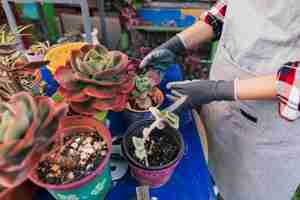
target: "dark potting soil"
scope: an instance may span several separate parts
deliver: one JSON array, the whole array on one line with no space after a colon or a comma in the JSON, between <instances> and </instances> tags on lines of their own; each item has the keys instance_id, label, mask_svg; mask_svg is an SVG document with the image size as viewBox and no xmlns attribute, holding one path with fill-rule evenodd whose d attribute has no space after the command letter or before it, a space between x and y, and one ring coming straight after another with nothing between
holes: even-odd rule
<instances>
[{"instance_id":1,"label":"dark potting soil","mask_svg":"<svg viewBox=\"0 0 300 200\"><path fill-rule=\"evenodd\" d=\"M129 103L132 109L139 111L145 111L145 109L143 108L141 108L136 104L134 99L129 99ZM155 99L151 98L151 103L152 101L151 105L152 107L156 107L158 104L153 100ZM150 108L149 106L148 110Z\"/></svg>"},{"instance_id":2,"label":"dark potting soil","mask_svg":"<svg viewBox=\"0 0 300 200\"><path fill-rule=\"evenodd\" d=\"M180 144L177 139L173 136L169 134L163 133L160 131L156 131L154 130L151 134L149 140L145 142L147 143L145 145L147 153L149 165L151 167L157 167L166 165L175 160L179 152L181 147ZM135 148L133 144L132 138L131 136L128 142L130 155L132 155L134 159L144 166L146 167L146 164L144 160L142 161L136 157L135 152Z\"/></svg>"},{"instance_id":3,"label":"dark potting soil","mask_svg":"<svg viewBox=\"0 0 300 200\"><path fill-rule=\"evenodd\" d=\"M50 184L65 184L74 182L79 180L85 177L95 170L98 166L101 161L106 157L108 150L107 144L99 134L95 132L91 132L87 133L81 133L73 134L64 138L64 144L60 148L56 150L48 156L43 160L39 162L37 169L37 175L40 180L45 183Z\"/></svg>"}]
</instances>

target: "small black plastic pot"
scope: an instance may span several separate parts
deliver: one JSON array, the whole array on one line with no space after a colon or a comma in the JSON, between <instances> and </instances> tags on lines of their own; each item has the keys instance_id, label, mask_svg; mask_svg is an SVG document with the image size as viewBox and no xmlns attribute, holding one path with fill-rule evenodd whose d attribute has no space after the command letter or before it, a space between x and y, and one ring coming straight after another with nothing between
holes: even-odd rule
<instances>
[{"instance_id":1,"label":"small black plastic pot","mask_svg":"<svg viewBox=\"0 0 300 200\"><path fill-rule=\"evenodd\" d=\"M167 124L165 129L161 130L156 129L154 131L160 134L166 134L174 140L179 146L179 150L175 158L171 160L167 164L160 166L151 166L147 167L141 163L137 161L135 157L130 153L130 141L133 136L142 137L143 128L148 127L152 124L153 120L142 120L144 121L139 121L131 125L123 138L122 145L122 149L125 156L128 161L131 168L131 174L139 183L153 187L159 187L163 185L168 182L177 166L182 158L184 153L184 142L181 133L177 130L168 125Z\"/></svg>"}]
</instances>

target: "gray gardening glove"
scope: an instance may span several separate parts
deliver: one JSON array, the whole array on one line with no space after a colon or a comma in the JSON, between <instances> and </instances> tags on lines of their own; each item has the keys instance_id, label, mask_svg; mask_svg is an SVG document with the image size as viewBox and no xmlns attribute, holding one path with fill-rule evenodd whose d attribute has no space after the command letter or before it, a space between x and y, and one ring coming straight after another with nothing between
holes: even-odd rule
<instances>
[{"instance_id":1,"label":"gray gardening glove","mask_svg":"<svg viewBox=\"0 0 300 200\"><path fill-rule=\"evenodd\" d=\"M168 83L167 88L171 90L173 95L176 96L188 95L187 101L187 105L188 104L194 107L198 107L204 104L207 104L214 101L233 101L235 100L235 96L234 81L225 81L219 80L221 81L203 80L195 80L191 81L187 81L175 82Z\"/></svg>"},{"instance_id":2,"label":"gray gardening glove","mask_svg":"<svg viewBox=\"0 0 300 200\"><path fill-rule=\"evenodd\" d=\"M165 68L165 66L168 66L175 63L176 55L177 54L186 50L184 45L181 40L179 36L176 35L169 40L153 50L143 59L140 65L140 68L144 68L148 66L158 66L158 68Z\"/></svg>"}]
</instances>

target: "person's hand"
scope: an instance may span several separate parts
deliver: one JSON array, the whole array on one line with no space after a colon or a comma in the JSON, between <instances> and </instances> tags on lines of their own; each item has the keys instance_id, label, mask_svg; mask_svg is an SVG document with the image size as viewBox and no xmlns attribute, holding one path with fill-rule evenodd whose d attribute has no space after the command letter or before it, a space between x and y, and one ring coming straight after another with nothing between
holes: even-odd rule
<instances>
[{"instance_id":1,"label":"person's hand","mask_svg":"<svg viewBox=\"0 0 300 200\"><path fill-rule=\"evenodd\" d=\"M235 100L235 98L234 81L222 81L200 80L194 80L192 81L188 81L172 82L167 84L167 88L172 90L171 91L172 93L175 97L184 95L188 96L187 100L187 104L192 105L190 106L196 107L201 106L201 105L210 103L213 101L220 101L224 100L231 101Z\"/></svg>"},{"instance_id":2,"label":"person's hand","mask_svg":"<svg viewBox=\"0 0 300 200\"><path fill-rule=\"evenodd\" d=\"M165 66L169 67L168 66L175 63L176 55L178 53L185 50L185 49L184 45L179 36L174 36L169 40L153 50L143 59L140 65L140 68L144 68L148 66L154 66L154 67L158 66L158 68L165 68Z\"/></svg>"},{"instance_id":3,"label":"person's hand","mask_svg":"<svg viewBox=\"0 0 300 200\"><path fill-rule=\"evenodd\" d=\"M156 48L147 55L142 61L140 65L140 68L144 68L148 66L152 66L156 67L157 66L161 68L163 68L163 66L168 66L175 63L176 55L171 51L167 49L163 48Z\"/></svg>"}]
</instances>

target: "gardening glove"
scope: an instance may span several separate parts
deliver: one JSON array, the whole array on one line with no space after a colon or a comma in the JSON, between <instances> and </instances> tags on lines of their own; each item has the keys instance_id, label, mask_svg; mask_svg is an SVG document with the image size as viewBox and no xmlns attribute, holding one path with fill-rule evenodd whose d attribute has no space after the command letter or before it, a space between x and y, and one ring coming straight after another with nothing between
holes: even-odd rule
<instances>
[{"instance_id":1,"label":"gardening glove","mask_svg":"<svg viewBox=\"0 0 300 200\"><path fill-rule=\"evenodd\" d=\"M153 50L143 59L140 65L140 68L144 68L148 66L152 66L160 68L166 66L168 67L171 64L175 64L176 54L186 50L185 46L180 37L176 35L169 40Z\"/></svg>"},{"instance_id":2,"label":"gardening glove","mask_svg":"<svg viewBox=\"0 0 300 200\"><path fill-rule=\"evenodd\" d=\"M167 84L167 89L171 89L173 96L178 96L187 95L188 97L186 101L187 104L193 107L198 107L204 104L207 104L214 101L235 101L235 86L234 81L221 81L223 80L218 81L206 80L194 80L190 81L172 82Z\"/></svg>"}]
</instances>

